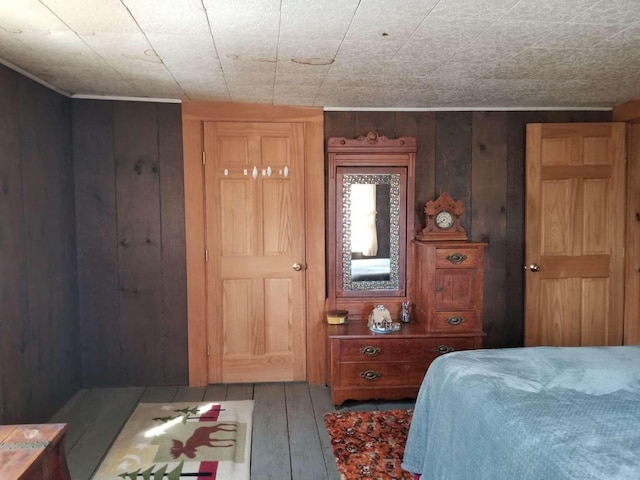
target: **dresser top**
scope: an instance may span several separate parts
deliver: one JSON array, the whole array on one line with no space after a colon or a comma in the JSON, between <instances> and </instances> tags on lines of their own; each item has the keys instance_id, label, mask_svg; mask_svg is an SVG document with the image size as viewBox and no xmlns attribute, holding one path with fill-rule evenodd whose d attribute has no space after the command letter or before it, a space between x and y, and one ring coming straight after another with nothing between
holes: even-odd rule
<instances>
[{"instance_id":1,"label":"dresser top","mask_svg":"<svg viewBox=\"0 0 640 480\"><path fill-rule=\"evenodd\" d=\"M346 323L337 325L328 325L327 331L329 338L352 338L356 337L363 338L404 338L427 337L432 338L447 337L451 337L452 333L428 333L425 324L417 322L401 323L401 329L396 332L387 333L383 334L370 331L365 321L347 321ZM455 337L477 337L479 332L472 332L470 333L456 333Z\"/></svg>"}]
</instances>

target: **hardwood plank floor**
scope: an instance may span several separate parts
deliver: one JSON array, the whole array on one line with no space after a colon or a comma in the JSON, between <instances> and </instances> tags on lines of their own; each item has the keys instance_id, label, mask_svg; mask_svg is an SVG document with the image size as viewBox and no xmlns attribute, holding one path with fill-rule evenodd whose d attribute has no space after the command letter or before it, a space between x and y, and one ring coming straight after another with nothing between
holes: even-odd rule
<instances>
[{"instance_id":1,"label":"hardwood plank floor","mask_svg":"<svg viewBox=\"0 0 640 480\"><path fill-rule=\"evenodd\" d=\"M337 410L386 410L400 408L414 408L413 400L400 401L346 402L337 408L331 403L328 387L293 382L289 383L219 384L206 387L149 387L103 388L79 391L68 403L51 418L50 422L69 423L65 447L72 480L89 480L138 403L152 403L194 401L254 400L251 470L251 480L338 480L339 476L324 423L323 414Z\"/></svg>"}]
</instances>

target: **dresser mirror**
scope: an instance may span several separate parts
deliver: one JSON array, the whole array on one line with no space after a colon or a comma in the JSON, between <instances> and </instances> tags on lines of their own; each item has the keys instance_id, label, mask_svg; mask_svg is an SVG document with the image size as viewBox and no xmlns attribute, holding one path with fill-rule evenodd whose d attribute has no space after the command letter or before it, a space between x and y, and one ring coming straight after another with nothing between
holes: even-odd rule
<instances>
[{"instance_id":1,"label":"dresser mirror","mask_svg":"<svg viewBox=\"0 0 640 480\"><path fill-rule=\"evenodd\" d=\"M395 317L399 314L402 301L408 301L411 284L411 270L407 265L413 232L414 167L416 146L416 138L406 137L391 139L370 131L368 134L357 138L331 137L328 141L329 166L328 177L328 217L327 234L328 308L349 310L349 318L366 318L375 304L387 304Z\"/></svg>"},{"instance_id":2,"label":"dresser mirror","mask_svg":"<svg viewBox=\"0 0 640 480\"><path fill-rule=\"evenodd\" d=\"M406 211L406 200L401 185L406 184L406 168L392 168L340 167L337 171L337 225L338 253L336 257L343 285L342 290L347 296L349 292L390 292L403 290L405 279L400 276L405 256L404 246L406 233L400 228L403 223L402 212Z\"/></svg>"}]
</instances>

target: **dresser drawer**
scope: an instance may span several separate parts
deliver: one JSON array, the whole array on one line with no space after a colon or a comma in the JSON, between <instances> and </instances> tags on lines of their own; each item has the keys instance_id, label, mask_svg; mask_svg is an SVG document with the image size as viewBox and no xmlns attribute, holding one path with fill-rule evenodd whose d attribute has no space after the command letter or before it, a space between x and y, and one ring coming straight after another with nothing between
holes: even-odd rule
<instances>
[{"instance_id":1,"label":"dresser drawer","mask_svg":"<svg viewBox=\"0 0 640 480\"><path fill-rule=\"evenodd\" d=\"M412 362L360 363L343 363L339 364L337 373L338 385L343 386L364 387L375 387L409 385L420 385L431 362Z\"/></svg>"},{"instance_id":2,"label":"dresser drawer","mask_svg":"<svg viewBox=\"0 0 640 480\"><path fill-rule=\"evenodd\" d=\"M482 326L480 323L475 311L450 311L446 312L435 312L433 317L429 325L429 330L436 332L447 332L456 333L480 331Z\"/></svg>"},{"instance_id":3,"label":"dresser drawer","mask_svg":"<svg viewBox=\"0 0 640 480\"><path fill-rule=\"evenodd\" d=\"M470 349L474 348L474 338L458 338L454 337L432 338L388 338L357 339L339 340L332 344L332 348L338 348L332 353L337 362L369 362L410 361L429 361L443 352Z\"/></svg>"},{"instance_id":4,"label":"dresser drawer","mask_svg":"<svg viewBox=\"0 0 640 480\"><path fill-rule=\"evenodd\" d=\"M478 249L474 248L436 248L436 268L475 268L478 264Z\"/></svg>"}]
</instances>

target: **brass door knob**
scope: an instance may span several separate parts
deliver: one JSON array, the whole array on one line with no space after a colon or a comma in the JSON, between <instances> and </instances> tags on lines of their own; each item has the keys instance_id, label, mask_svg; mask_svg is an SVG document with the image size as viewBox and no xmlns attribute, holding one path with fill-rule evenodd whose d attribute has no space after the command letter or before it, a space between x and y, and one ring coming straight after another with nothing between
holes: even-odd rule
<instances>
[{"instance_id":1,"label":"brass door knob","mask_svg":"<svg viewBox=\"0 0 640 480\"><path fill-rule=\"evenodd\" d=\"M292 267L295 271L300 271L302 269L302 265L299 263L294 263Z\"/></svg>"},{"instance_id":2,"label":"brass door knob","mask_svg":"<svg viewBox=\"0 0 640 480\"><path fill-rule=\"evenodd\" d=\"M539 265L534 263L529 265L529 269L530 271L535 273L540 271L540 267Z\"/></svg>"}]
</instances>

